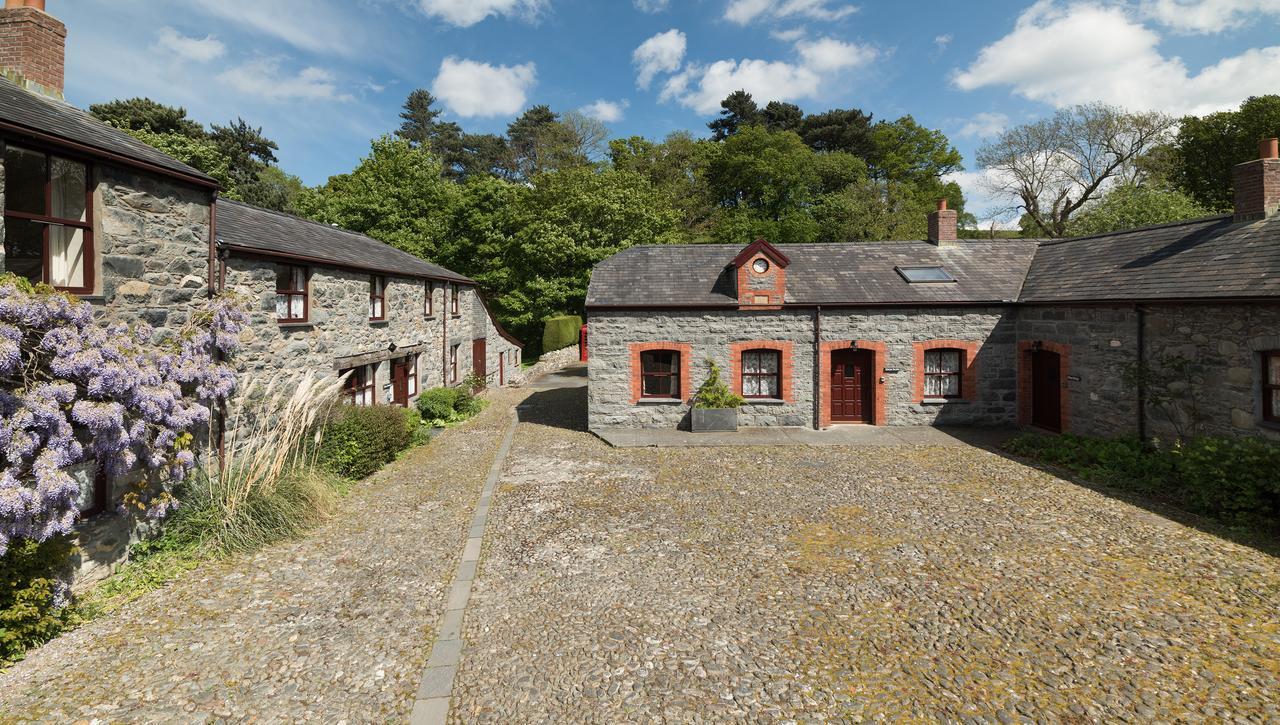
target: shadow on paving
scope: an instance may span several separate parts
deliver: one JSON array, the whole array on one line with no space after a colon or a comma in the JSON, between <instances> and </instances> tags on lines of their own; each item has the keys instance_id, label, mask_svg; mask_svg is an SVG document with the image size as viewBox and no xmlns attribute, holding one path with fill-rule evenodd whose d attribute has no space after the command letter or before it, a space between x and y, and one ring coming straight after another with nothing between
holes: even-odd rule
<instances>
[{"instance_id":1,"label":"shadow on paving","mask_svg":"<svg viewBox=\"0 0 1280 725\"><path fill-rule=\"evenodd\" d=\"M519 422L528 423L583 432L587 431L587 403L588 389L584 386L546 389L531 394L516 408Z\"/></svg>"}]
</instances>

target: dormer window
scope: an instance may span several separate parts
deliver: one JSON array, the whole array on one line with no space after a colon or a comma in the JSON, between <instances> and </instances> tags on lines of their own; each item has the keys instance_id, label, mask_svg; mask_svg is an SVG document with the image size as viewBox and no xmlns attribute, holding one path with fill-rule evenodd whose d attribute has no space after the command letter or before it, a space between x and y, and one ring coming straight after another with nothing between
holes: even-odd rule
<instances>
[{"instance_id":1,"label":"dormer window","mask_svg":"<svg viewBox=\"0 0 1280 725\"><path fill-rule=\"evenodd\" d=\"M790 263L789 258L778 249L761 238L746 247L730 263L736 277L736 290L739 306L743 309L781 309L786 297L786 269Z\"/></svg>"},{"instance_id":2,"label":"dormer window","mask_svg":"<svg viewBox=\"0 0 1280 725\"><path fill-rule=\"evenodd\" d=\"M957 281L942 266L899 266L894 269L909 283L913 284L920 283L944 283Z\"/></svg>"}]
</instances>

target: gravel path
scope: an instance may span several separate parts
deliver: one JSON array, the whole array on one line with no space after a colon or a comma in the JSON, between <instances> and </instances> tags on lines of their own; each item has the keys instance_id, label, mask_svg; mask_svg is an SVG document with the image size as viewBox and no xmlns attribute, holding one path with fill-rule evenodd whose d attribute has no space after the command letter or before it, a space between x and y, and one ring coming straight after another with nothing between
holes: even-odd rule
<instances>
[{"instance_id":1,"label":"gravel path","mask_svg":"<svg viewBox=\"0 0 1280 725\"><path fill-rule=\"evenodd\" d=\"M611 449L580 430L586 392L580 389L534 393L498 487L463 633L467 643L455 685L451 719L457 722L567 721L854 720L865 717L994 721L1280 720L1280 561L977 448L827 448Z\"/></svg>"},{"instance_id":2,"label":"gravel path","mask_svg":"<svg viewBox=\"0 0 1280 725\"><path fill-rule=\"evenodd\" d=\"M205 568L46 645L0 677L0 722L93 720L189 723L216 720L271 722L403 721L408 714L478 494L514 405L527 391L504 390L494 393L491 407L474 421L450 431L358 486L345 501L345 512L307 537L271 548L259 554Z\"/></svg>"}]
</instances>

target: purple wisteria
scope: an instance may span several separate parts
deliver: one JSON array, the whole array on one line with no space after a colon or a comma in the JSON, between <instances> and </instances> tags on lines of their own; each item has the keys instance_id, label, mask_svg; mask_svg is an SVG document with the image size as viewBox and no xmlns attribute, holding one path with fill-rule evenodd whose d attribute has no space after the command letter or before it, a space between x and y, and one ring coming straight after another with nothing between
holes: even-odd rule
<instances>
[{"instance_id":1,"label":"purple wisteria","mask_svg":"<svg viewBox=\"0 0 1280 725\"><path fill-rule=\"evenodd\" d=\"M227 398L235 386L233 369L217 359L234 351L247 318L245 303L228 295L208 300L181 330L161 341L145 323L129 325L96 321L89 303L9 275L0 276L0 556L7 550L9 541L18 537L39 541L70 532L76 519L80 486L65 469L92 458L111 475L120 475L140 464L165 480L157 494L130 499L150 516L164 516L176 503L167 489L194 467L193 435L210 421L210 405Z\"/></svg>"}]
</instances>

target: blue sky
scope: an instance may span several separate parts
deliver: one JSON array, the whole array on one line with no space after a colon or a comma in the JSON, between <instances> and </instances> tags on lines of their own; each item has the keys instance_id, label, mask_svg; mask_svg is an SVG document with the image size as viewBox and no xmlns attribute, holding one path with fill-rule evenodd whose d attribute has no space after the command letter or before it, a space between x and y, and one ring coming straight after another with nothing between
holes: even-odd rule
<instances>
[{"instance_id":1,"label":"blue sky","mask_svg":"<svg viewBox=\"0 0 1280 725\"><path fill-rule=\"evenodd\" d=\"M281 166L313 185L355 166L371 138L395 128L400 105L410 90L424 86L441 97L448 117L470 131L500 131L523 109L542 102L557 110L582 109L602 117L614 135L658 138L680 128L702 135L726 92L745 86L762 103L778 97L812 112L855 106L885 119L907 114L946 133L965 155L967 171L957 176L976 211L996 210L983 196L972 151L1003 127L1043 116L1062 106L1094 100L1179 114L1233 108L1248 95L1280 92L1280 0L1133 0L1129 2L843 2L839 0L80 0L50 0L48 10L68 24L67 95L79 107L114 98L144 96L187 108L191 116L207 124L243 116L279 142Z\"/></svg>"}]
</instances>

